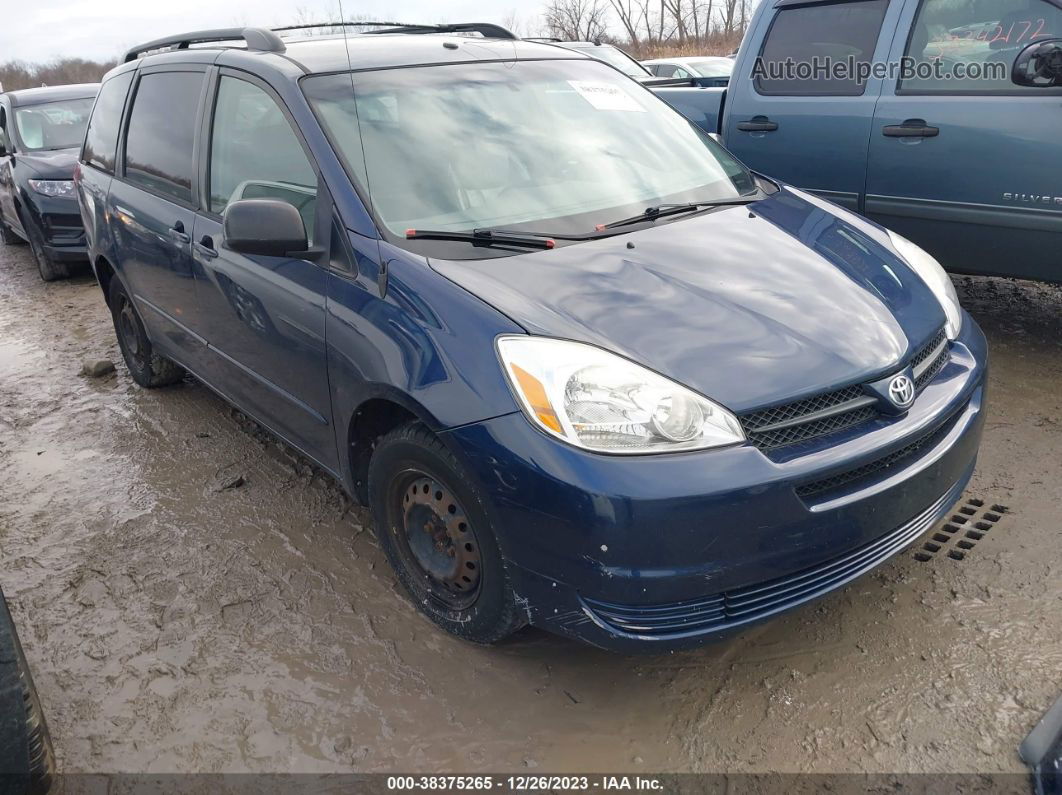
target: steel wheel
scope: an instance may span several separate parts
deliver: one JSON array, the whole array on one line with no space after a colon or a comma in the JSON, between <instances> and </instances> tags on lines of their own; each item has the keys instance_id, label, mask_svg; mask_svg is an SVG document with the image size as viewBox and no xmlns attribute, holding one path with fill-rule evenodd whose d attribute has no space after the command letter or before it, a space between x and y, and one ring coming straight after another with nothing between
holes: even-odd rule
<instances>
[{"instance_id":1,"label":"steel wheel","mask_svg":"<svg viewBox=\"0 0 1062 795\"><path fill-rule=\"evenodd\" d=\"M479 596L483 569L480 548L473 526L460 501L449 487L437 479L415 470L410 470L394 480L393 497L397 509L393 515L399 518L393 530L398 550L415 576L414 581L420 584L418 598L432 600L445 609L463 610L472 606Z\"/></svg>"}]
</instances>

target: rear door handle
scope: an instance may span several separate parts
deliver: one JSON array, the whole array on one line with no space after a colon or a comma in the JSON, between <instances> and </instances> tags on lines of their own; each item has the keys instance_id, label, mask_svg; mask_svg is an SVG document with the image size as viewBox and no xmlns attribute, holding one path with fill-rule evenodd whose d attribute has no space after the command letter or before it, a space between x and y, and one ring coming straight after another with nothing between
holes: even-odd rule
<instances>
[{"instance_id":1,"label":"rear door handle","mask_svg":"<svg viewBox=\"0 0 1062 795\"><path fill-rule=\"evenodd\" d=\"M938 127L930 126L922 119L909 119L898 125L888 125L883 128L883 135L887 137L918 137L925 138L938 136L940 131Z\"/></svg>"},{"instance_id":2,"label":"rear door handle","mask_svg":"<svg viewBox=\"0 0 1062 795\"><path fill-rule=\"evenodd\" d=\"M189 235L185 233L185 228L183 222L178 221L170 228L169 233L170 237L180 244L185 245L189 243L191 239Z\"/></svg>"},{"instance_id":3,"label":"rear door handle","mask_svg":"<svg viewBox=\"0 0 1062 795\"><path fill-rule=\"evenodd\" d=\"M194 249L203 259L209 260L217 257L218 253L210 236L205 235L201 240L192 245Z\"/></svg>"},{"instance_id":4,"label":"rear door handle","mask_svg":"<svg viewBox=\"0 0 1062 795\"><path fill-rule=\"evenodd\" d=\"M772 121L765 116L754 116L751 120L740 122L736 125L737 130L747 132L767 132L776 131L779 127L778 123Z\"/></svg>"}]
</instances>

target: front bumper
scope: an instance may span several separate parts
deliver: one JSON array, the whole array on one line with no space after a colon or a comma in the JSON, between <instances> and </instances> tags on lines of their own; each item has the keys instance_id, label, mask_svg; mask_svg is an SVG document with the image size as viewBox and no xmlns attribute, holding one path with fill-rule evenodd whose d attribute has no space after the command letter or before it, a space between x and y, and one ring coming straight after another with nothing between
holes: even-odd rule
<instances>
[{"instance_id":1,"label":"front bumper","mask_svg":"<svg viewBox=\"0 0 1062 795\"><path fill-rule=\"evenodd\" d=\"M904 416L877 420L821 440L766 454L748 445L715 451L639 457L605 456L572 448L537 431L522 414L512 414L446 432L453 449L466 461L483 491L521 604L532 624L603 647L632 650L663 650L693 646L798 605L843 585L907 546L949 511L971 476L982 433L987 346L979 327L967 316L961 337L952 345L949 361ZM864 467L873 474L802 499L797 488ZM873 463L899 458L888 466L874 471Z\"/></svg>"},{"instance_id":2,"label":"front bumper","mask_svg":"<svg viewBox=\"0 0 1062 795\"><path fill-rule=\"evenodd\" d=\"M47 197L35 194L31 214L31 223L35 224L40 234L42 243L46 252L53 260L61 262L72 262L87 261L88 256L84 228L76 198L64 197Z\"/></svg>"}]
</instances>

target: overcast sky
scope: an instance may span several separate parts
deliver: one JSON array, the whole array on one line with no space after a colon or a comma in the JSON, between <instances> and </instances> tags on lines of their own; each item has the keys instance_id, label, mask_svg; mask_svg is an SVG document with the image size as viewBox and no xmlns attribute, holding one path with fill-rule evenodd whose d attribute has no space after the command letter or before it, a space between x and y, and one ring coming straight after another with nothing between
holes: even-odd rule
<instances>
[{"instance_id":1,"label":"overcast sky","mask_svg":"<svg viewBox=\"0 0 1062 795\"><path fill-rule=\"evenodd\" d=\"M0 23L0 63L11 59L42 63L59 57L81 57L99 60L116 59L132 45L168 35L200 29L246 25L272 26L307 20L330 19L338 15L338 0L2 0L8 10ZM476 21L500 22L513 11L523 20L538 16L544 0L357 0L342 0L347 19L360 15L403 22Z\"/></svg>"}]
</instances>

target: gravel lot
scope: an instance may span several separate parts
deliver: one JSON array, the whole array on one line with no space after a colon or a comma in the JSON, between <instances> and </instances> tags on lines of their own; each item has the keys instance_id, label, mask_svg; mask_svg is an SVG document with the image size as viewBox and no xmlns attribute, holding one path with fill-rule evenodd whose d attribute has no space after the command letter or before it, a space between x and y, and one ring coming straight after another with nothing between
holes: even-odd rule
<instances>
[{"instance_id":1,"label":"gravel lot","mask_svg":"<svg viewBox=\"0 0 1062 795\"><path fill-rule=\"evenodd\" d=\"M135 387L121 363L108 313L91 275L49 285L41 283L25 246L0 249L0 583L9 598L54 736L60 768L71 771L591 771L1019 772L1016 745L1062 689L1062 546L1058 521L1062 482L1062 289L1027 283L959 278L961 295L990 338L992 349L990 412L980 463L966 498L983 501L969 522L983 521L994 504L1007 509L961 561L950 557L966 527L923 562L912 548L840 593L724 643L681 655L631 658L600 652L529 629L498 649L470 647L435 630L403 598L374 539L366 512L351 505L337 485L193 381L152 393ZM97 379L78 375L84 360L113 359L118 372Z\"/></svg>"}]
</instances>

